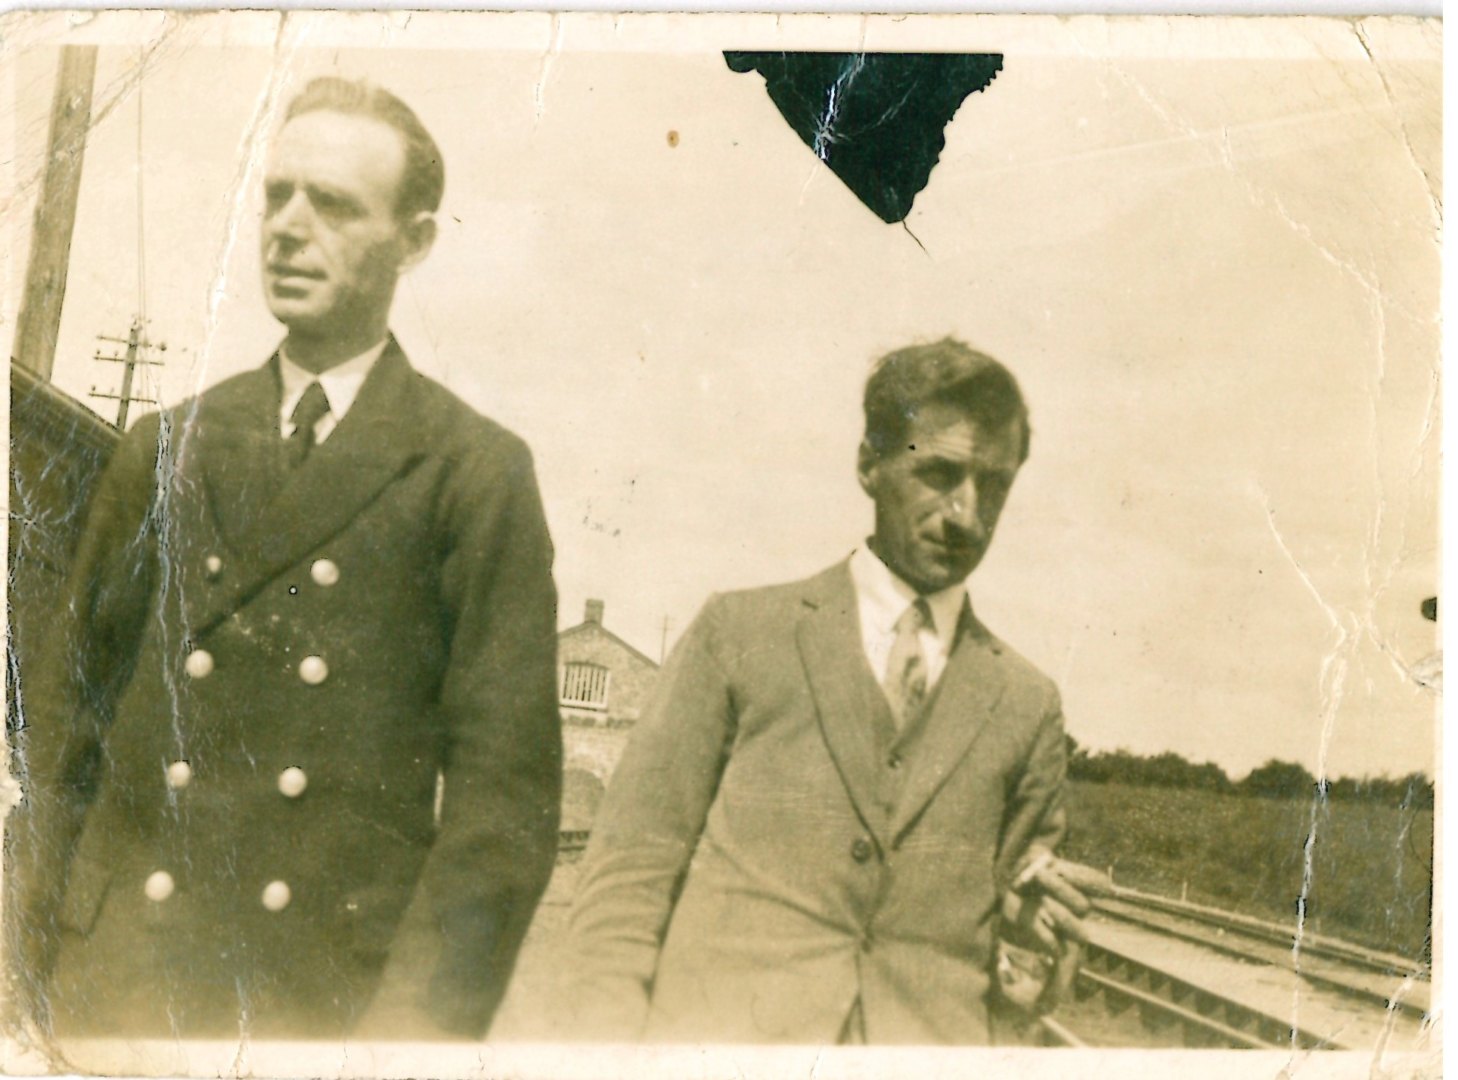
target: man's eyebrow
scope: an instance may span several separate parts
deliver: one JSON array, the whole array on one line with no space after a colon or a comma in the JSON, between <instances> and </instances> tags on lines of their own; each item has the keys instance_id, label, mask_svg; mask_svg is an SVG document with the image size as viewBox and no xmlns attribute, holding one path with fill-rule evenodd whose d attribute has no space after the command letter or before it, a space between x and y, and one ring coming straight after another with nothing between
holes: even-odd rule
<instances>
[{"instance_id":1,"label":"man's eyebrow","mask_svg":"<svg viewBox=\"0 0 1458 1080\"><path fill-rule=\"evenodd\" d=\"M311 197L321 196L330 200L355 204L359 202L356 196L343 189L326 184L314 182L305 185L305 189Z\"/></svg>"},{"instance_id":2,"label":"man's eyebrow","mask_svg":"<svg viewBox=\"0 0 1458 1080\"><path fill-rule=\"evenodd\" d=\"M908 442L908 448L926 455L935 456L951 460L967 458L972 450L973 440L969 437L941 434L934 434L918 442Z\"/></svg>"}]
</instances>

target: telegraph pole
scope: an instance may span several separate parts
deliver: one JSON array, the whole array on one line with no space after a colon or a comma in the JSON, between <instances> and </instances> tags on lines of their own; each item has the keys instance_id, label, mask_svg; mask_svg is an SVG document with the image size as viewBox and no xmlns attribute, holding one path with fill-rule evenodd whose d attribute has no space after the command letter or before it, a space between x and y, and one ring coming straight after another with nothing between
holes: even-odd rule
<instances>
[{"instance_id":1,"label":"telegraph pole","mask_svg":"<svg viewBox=\"0 0 1458 1080\"><path fill-rule=\"evenodd\" d=\"M131 402L158 404L151 396L133 394L134 381L137 368L141 366L162 366L162 361L147 358L144 354L147 349L167 350L165 343L155 345L143 337L141 320L134 320L126 339L99 335L97 340L126 346L123 356L115 356L97 352L93 358L98 361L120 363L124 365L120 393L114 394L99 391L93 386L89 396L119 401L118 414L114 425L120 430L125 431Z\"/></svg>"},{"instance_id":2,"label":"telegraph pole","mask_svg":"<svg viewBox=\"0 0 1458 1080\"><path fill-rule=\"evenodd\" d=\"M51 111L46 162L34 216L28 270L12 348L12 359L48 382L52 373L62 303L64 296L86 138L90 122L97 46L63 45Z\"/></svg>"}]
</instances>

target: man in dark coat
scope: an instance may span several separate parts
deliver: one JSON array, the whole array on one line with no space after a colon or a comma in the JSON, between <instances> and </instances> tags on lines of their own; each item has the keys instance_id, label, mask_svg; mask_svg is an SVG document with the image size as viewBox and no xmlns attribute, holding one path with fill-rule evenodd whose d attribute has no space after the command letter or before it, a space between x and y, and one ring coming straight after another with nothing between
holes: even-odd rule
<instances>
[{"instance_id":1,"label":"man in dark coat","mask_svg":"<svg viewBox=\"0 0 1458 1080\"><path fill-rule=\"evenodd\" d=\"M417 883L428 891L440 953L418 996L439 1033L481 1036L498 1002L555 859L562 750L555 689L555 600L549 538L526 444L412 369L386 326L397 278L430 250L444 180L439 150L411 110L391 94L368 85L321 78L293 101L267 167L262 256L266 300L288 335L269 362L141 422L123 439L98 488L44 661L21 674L25 800L13 834L23 991L61 1035L327 1037L348 1033L368 1006Z\"/></svg>"},{"instance_id":2,"label":"man in dark coat","mask_svg":"<svg viewBox=\"0 0 1458 1080\"><path fill-rule=\"evenodd\" d=\"M992 986L1009 986L997 940L1046 953L1059 972L1045 983L1055 991L1067 981L1085 900L1061 878L1050 854L1064 835L1065 740L1059 694L1050 680L990 632L972 612L965 581L985 553L1029 443L1028 418L1015 380L1000 363L953 340L903 349L885 358L867 384L859 479L875 505L875 533L848 559L805 581L717 596L709 602L669 658L595 819L571 918L571 983L560 997L561 1033L608 1039L830 1043L987 1043L993 1039Z\"/></svg>"}]
</instances>

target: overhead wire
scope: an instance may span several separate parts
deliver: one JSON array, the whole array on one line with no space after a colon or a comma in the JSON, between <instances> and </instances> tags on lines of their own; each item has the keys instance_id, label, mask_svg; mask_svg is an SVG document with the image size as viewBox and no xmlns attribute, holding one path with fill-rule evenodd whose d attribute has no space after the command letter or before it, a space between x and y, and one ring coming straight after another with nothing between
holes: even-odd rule
<instances>
[{"instance_id":1,"label":"overhead wire","mask_svg":"<svg viewBox=\"0 0 1458 1080\"><path fill-rule=\"evenodd\" d=\"M137 278L136 321L138 336L138 361L146 361L151 348L148 330L145 213L145 134L144 111L145 78L139 78L136 84L135 167L136 189L136 264ZM155 376L150 364L143 362L137 365L134 376L138 383L133 392L140 401L156 402L159 397L159 379ZM138 48L138 71L144 70L147 58L146 49Z\"/></svg>"}]
</instances>

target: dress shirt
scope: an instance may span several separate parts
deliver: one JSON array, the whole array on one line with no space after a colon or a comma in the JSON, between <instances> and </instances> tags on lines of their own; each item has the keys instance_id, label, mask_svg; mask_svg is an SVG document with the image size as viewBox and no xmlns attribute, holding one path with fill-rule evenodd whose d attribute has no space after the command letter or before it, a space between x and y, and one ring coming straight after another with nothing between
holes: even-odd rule
<instances>
[{"instance_id":1,"label":"dress shirt","mask_svg":"<svg viewBox=\"0 0 1458 1080\"><path fill-rule=\"evenodd\" d=\"M382 354L387 343L387 338L367 351L317 375L301 367L289 359L284 348L279 349L280 371L282 390L280 412L280 430L285 441L293 435L295 426L291 419L292 414L309 385L316 381L320 383L329 403L329 410L315 425L315 444L323 443L342 420L352 405L369 372Z\"/></svg>"},{"instance_id":2,"label":"dress shirt","mask_svg":"<svg viewBox=\"0 0 1458 1080\"><path fill-rule=\"evenodd\" d=\"M867 547L862 547L851 556L849 568L857 597L863 647L872 671L880 684L885 682L890 653L896 637L896 623L919 596L918 592L895 574ZM960 582L924 597L932 616L932 626L921 629L918 636L927 667L927 692L935 685L947 663L967 594L965 582Z\"/></svg>"}]
</instances>

